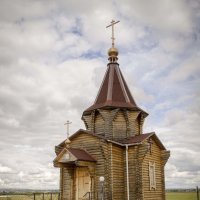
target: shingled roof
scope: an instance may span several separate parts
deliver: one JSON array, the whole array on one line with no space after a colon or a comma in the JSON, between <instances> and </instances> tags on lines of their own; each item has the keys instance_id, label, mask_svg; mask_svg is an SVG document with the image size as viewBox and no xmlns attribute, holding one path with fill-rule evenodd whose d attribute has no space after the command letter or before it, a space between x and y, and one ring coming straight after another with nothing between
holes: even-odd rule
<instances>
[{"instance_id":1,"label":"shingled roof","mask_svg":"<svg viewBox=\"0 0 200 200\"><path fill-rule=\"evenodd\" d=\"M97 160L90 155L89 153L82 149L70 148L68 148L68 151L72 153L77 159L77 160L84 161L96 162Z\"/></svg>"},{"instance_id":2,"label":"shingled roof","mask_svg":"<svg viewBox=\"0 0 200 200\"><path fill-rule=\"evenodd\" d=\"M119 67L119 63L109 63L109 64L99 91L97 95L96 99L93 105L84 111L84 113L86 113L96 109L103 108L115 107L118 108L127 108L133 110L139 110L143 112L147 116L148 114L140 108L137 105L134 99L131 94L131 93L123 76Z\"/></svg>"}]
</instances>

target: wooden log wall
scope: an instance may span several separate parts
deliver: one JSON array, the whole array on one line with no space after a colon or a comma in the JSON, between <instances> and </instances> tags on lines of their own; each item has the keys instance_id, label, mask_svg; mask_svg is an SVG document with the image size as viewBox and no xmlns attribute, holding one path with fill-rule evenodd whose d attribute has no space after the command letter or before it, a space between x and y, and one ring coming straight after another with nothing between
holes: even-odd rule
<instances>
[{"instance_id":1,"label":"wooden log wall","mask_svg":"<svg viewBox=\"0 0 200 200\"><path fill-rule=\"evenodd\" d=\"M100 139L90 135L83 133L84 134L80 134L77 138L74 138L70 145L70 147L75 148L80 148L85 150L91 155L99 161L96 163L95 170L94 183L94 190L96 198L97 198L97 194L100 190L99 178L100 176L104 176L106 180L109 180L109 168L108 170L109 164L108 160L109 158L108 147L107 143L106 143ZM110 186L109 182L106 181L106 185L105 186L106 188L105 192L109 193Z\"/></svg>"},{"instance_id":2,"label":"wooden log wall","mask_svg":"<svg viewBox=\"0 0 200 200\"><path fill-rule=\"evenodd\" d=\"M83 114L82 119L84 122L86 129L92 132L94 132L94 120L95 112L94 110L91 114L87 115L84 115Z\"/></svg>"},{"instance_id":3,"label":"wooden log wall","mask_svg":"<svg viewBox=\"0 0 200 200\"><path fill-rule=\"evenodd\" d=\"M140 114L139 127L139 134L142 134L143 132L143 126L145 118L143 114L141 112Z\"/></svg>"},{"instance_id":4,"label":"wooden log wall","mask_svg":"<svg viewBox=\"0 0 200 200\"><path fill-rule=\"evenodd\" d=\"M85 133L83 132L73 139L70 145L73 148L80 148L85 150L95 158L98 160L91 171L92 182L93 192L95 192L95 199L97 199L97 196L100 191L100 186L99 179L100 175L105 177L105 200L127 200L126 157L126 148L106 141ZM129 176L129 180L130 200L138 199L143 200L165 200L164 173L164 166L169 156L169 152L165 150L161 150L157 143L152 138L151 150L151 154L149 150L149 145L147 139L143 144L136 146L129 146L128 151ZM76 189L75 181L73 182L75 166L72 167L61 168L61 185L62 183L61 192L61 196L63 200L67 200L68 196L72 200L76 197L71 194L76 194L75 187ZM155 162L156 176L156 189L150 189L149 168L149 162ZM73 190L69 189L73 187Z\"/></svg>"},{"instance_id":5,"label":"wooden log wall","mask_svg":"<svg viewBox=\"0 0 200 200\"><path fill-rule=\"evenodd\" d=\"M91 131L91 127L92 115L90 114L91 115L86 115L82 116L82 119L84 123L87 130Z\"/></svg>"},{"instance_id":6,"label":"wooden log wall","mask_svg":"<svg viewBox=\"0 0 200 200\"><path fill-rule=\"evenodd\" d=\"M163 173L164 173L161 161L161 151L159 147L155 142L156 141L152 140L151 148L151 152L149 151L146 155L144 159L142 167L143 177L142 179L143 183L143 187L144 199L147 200L163 200L163 194L166 192L164 191L163 190L163 180L162 182L163 177ZM156 184L156 188L150 188L149 168L149 167L149 162L155 163L155 168ZM146 140L146 143L148 146L147 142Z\"/></svg>"},{"instance_id":7,"label":"wooden log wall","mask_svg":"<svg viewBox=\"0 0 200 200\"><path fill-rule=\"evenodd\" d=\"M95 118L94 125L94 131L96 134L104 136L105 134L105 122L101 114L99 113L98 113Z\"/></svg>"},{"instance_id":8,"label":"wooden log wall","mask_svg":"<svg viewBox=\"0 0 200 200\"><path fill-rule=\"evenodd\" d=\"M116 140L120 139L127 138L127 121L125 119L124 113L121 111L119 111L115 117L112 123L113 128L112 133L113 131L113 138Z\"/></svg>"},{"instance_id":9,"label":"wooden log wall","mask_svg":"<svg viewBox=\"0 0 200 200\"><path fill-rule=\"evenodd\" d=\"M66 168L62 168L62 185L61 196L63 200L74 200L75 198L75 191L72 189L74 189L73 185L74 187L74 180L73 182L74 174L74 168L72 167L68 167Z\"/></svg>"},{"instance_id":10,"label":"wooden log wall","mask_svg":"<svg viewBox=\"0 0 200 200\"><path fill-rule=\"evenodd\" d=\"M112 144L110 144L112 147L112 155L111 164L111 168L110 172L112 177L112 183L111 181L112 187L113 200L125 200L125 186L126 180L124 176L124 170L126 169L124 161L124 149L126 149Z\"/></svg>"},{"instance_id":11,"label":"wooden log wall","mask_svg":"<svg viewBox=\"0 0 200 200\"><path fill-rule=\"evenodd\" d=\"M139 114L139 111L128 111L127 113L129 126L130 130L130 136L138 135L139 134L139 130L138 123L136 123L137 118Z\"/></svg>"},{"instance_id":12,"label":"wooden log wall","mask_svg":"<svg viewBox=\"0 0 200 200\"><path fill-rule=\"evenodd\" d=\"M129 152L129 181L130 199L138 199L142 200L144 199L143 194L143 181L142 177L143 173L142 168L142 163L145 157L147 150L147 145L143 144L142 145L136 146L130 146L129 149L128 154Z\"/></svg>"},{"instance_id":13,"label":"wooden log wall","mask_svg":"<svg viewBox=\"0 0 200 200\"><path fill-rule=\"evenodd\" d=\"M105 137L108 139L113 139L113 135L112 133L113 127L112 122L117 113L118 113L119 109L106 110L100 109L102 110L99 110L103 117L105 122Z\"/></svg>"},{"instance_id":14,"label":"wooden log wall","mask_svg":"<svg viewBox=\"0 0 200 200\"><path fill-rule=\"evenodd\" d=\"M136 148L132 147L131 146L128 150L128 155L129 161L128 159L129 171L129 192L130 196L132 199L136 199L136 184L139 180L138 181L138 177L136 177L137 173L137 167L136 152ZM124 185L126 185L125 190L125 194L126 194L125 196L127 197L127 184ZM126 178L126 167L124 172L125 181L127 181ZM124 158L126 158L126 153L124 149ZM124 159L124 165L126 166L126 159Z\"/></svg>"},{"instance_id":15,"label":"wooden log wall","mask_svg":"<svg viewBox=\"0 0 200 200\"><path fill-rule=\"evenodd\" d=\"M164 150L163 150L161 152L161 162L162 176L162 188L163 186L162 190L164 191L163 194L162 199L165 200L166 199L165 188L165 174L164 169L165 165L168 160L170 156L170 151Z\"/></svg>"},{"instance_id":16,"label":"wooden log wall","mask_svg":"<svg viewBox=\"0 0 200 200\"><path fill-rule=\"evenodd\" d=\"M91 114L82 116L82 119L84 122L87 130L91 131L97 134L103 135L108 139L114 139L119 140L123 138L132 137L132 136L142 134L142 128L144 120L142 116L140 111L133 111L125 109L100 109L93 111Z\"/></svg>"},{"instance_id":17,"label":"wooden log wall","mask_svg":"<svg viewBox=\"0 0 200 200\"><path fill-rule=\"evenodd\" d=\"M60 199L63 200L63 168L60 168L60 186L59 184L60 190Z\"/></svg>"}]
</instances>

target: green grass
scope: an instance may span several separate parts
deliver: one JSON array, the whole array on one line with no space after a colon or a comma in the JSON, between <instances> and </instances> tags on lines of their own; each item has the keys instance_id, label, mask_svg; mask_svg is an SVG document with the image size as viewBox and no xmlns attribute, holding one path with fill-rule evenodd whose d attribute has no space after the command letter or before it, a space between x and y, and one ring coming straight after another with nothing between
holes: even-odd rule
<instances>
[{"instance_id":1,"label":"green grass","mask_svg":"<svg viewBox=\"0 0 200 200\"><path fill-rule=\"evenodd\" d=\"M34 195L30 193L31 194L14 194L0 195L0 200L58 200L58 194L52 194L52 195L48 193L44 193L44 197L43 194L35 194L35 198L34 199Z\"/></svg>"},{"instance_id":2,"label":"green grass","mask_svg":"<svg viewBox=\"0 0 200 200\"><path fill-rule=\"evenodd\" d=\"M196 192L167 192L166 195L166 200L195 200L197 199Z\"/></svg>"},{"instance_id":3,"label":"green grass","mask_svg":"<svg viewBox=\"0 0 200 200\"><path fill-rule=\"evenodd\" d=\"M166 200L197 200L196 193L197 192L166 192ZM28 194L24 195L0 195L0 200L34 200L34 198L33 194ZM58 194L53 194L51 199L51 195L49 194L44 194L44 200L54 200L58 200ZM35 196L35 200L43 200L43 196L42 194L38 194Z\"/></svg>"}]
</instances>

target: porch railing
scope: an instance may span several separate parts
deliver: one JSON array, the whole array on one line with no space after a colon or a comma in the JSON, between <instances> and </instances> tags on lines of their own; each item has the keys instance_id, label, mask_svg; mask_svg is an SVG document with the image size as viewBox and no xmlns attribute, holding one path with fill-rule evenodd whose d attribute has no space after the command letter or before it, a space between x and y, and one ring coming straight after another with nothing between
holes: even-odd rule
<instances>
[{"instance_id":1,"label":"porch railing","mask_svg":"<svg viewBox=\"0 0 200 200\"><path fill-rule=\"evenodd\" d=\"M46 192L42 193L38 192L36 193L30 193L26 192L28 193L0 193L0 200L60 200L60 193L56 192Z\"/></svg>"},{"instance_id":2,"label":"porch railing","mask_svg":"<svg viewBox=\"0 0 200 200\"><path fill-rule=\"evenodd\" d=\"M94 200L94 192L88 192L83 196L83 200Z\"/></svg>"}]
</instances>

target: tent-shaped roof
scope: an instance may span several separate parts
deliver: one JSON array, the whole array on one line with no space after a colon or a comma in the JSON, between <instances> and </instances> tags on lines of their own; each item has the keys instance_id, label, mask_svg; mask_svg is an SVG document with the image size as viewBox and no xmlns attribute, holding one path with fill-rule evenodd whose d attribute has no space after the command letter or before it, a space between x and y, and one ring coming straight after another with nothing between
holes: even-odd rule
<instances>
[{"instance_id":1,"label":"tent-shaped roof","mask_svg":"<svg viewBox=\"0 0 200 200\"><path fill-rule=\"evenodd\" d=\"M115 107L118 108L128 108L132 110L139 110L143 112L147 116L148 114L144 111L138 107L134 99L131 94L131 93L123 76L119 67L118 63L109 63L109 64L99 91L97 95L96 99L93 105L84 111L84 113L86 113L96 109L103 108Z\"/></svg>"}]
</instances>

